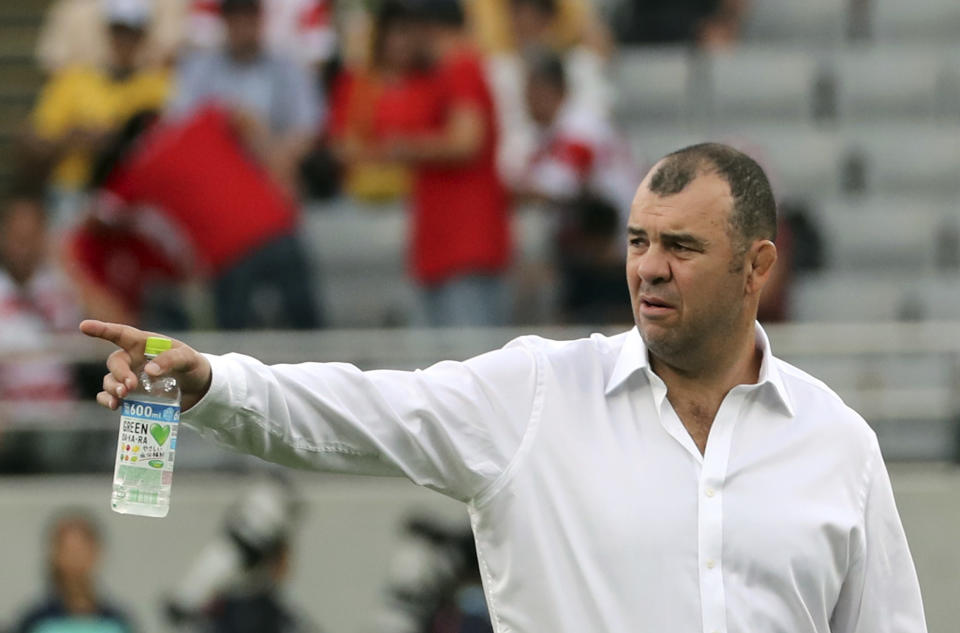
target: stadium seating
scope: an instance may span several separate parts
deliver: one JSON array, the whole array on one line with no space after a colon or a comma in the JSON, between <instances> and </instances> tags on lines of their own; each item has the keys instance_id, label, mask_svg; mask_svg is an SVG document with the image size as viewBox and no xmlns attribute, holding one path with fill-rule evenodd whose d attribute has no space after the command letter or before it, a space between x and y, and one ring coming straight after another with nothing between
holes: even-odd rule
<instances>
[{"instance_id":1,"label":"stadium seating","mask_svg":"<svg viewBox=\"0 0 960 633\"><path fill-rule=\"evenodd\" d=\"M688 96L693 78L693 66L690 52L684 47L665 47L654 49L626 50L617 56L613 70L617 91L617 111L624 120L657 121L680 123L689 116Z\"/></svg>"},{"instance_id":2,"label":"stadium seating","mask_svg":"<svg viewBox=\"0 0 960 633\"><path fill-rule=\"evenodd\" d=\"M960 312L960 275L952 272L934 275L922 273L908 273L893 267L868 271L852 272L829 270L797 279L792 293L791 314L798 321L877 322L906 320L939 320L956 319Z\"/></svg>"},{"instance_id":3,"label":"stadium seating","mask_svg":"<svg viewBox=\"0 0 960 633\"><path fill-rule=\"evenodd\" d=\"M727 51L716 52L708 60L708 84L710 91L710 120L764 120L782 122L798 122L811 119L816 107L817 86L821 73L820 64L814 55L806 51L767 46L747 46Z\"/></svg>"},{"instance_id":4,"label":"stadium seating","mask_svg":"<svg viewBox=\"0 0 960 633\"><path fill-rule=\"evenodd\" d=\"M910 40L927 42L935 40L950 44L955 43L957 35L960 31L960 4L954 0L873 0L869 30L875 39L881 41L899 41Z\"/></svg>"},{"instance_id":5,"label":"stadium seating","mask_svg":"<svg viewBox=\"0 0 960 633\"><path fill-rule=\"evenodd\" d=\"M822 231L826 247L826 263L831 268L844 271L872 271L893 270L923 272L934 271L953 259L953 255L943 252L946 247L941 238L951 226L955 230L957 219L949 204L933 199L921 198L877 196L857 199L828 199L816 206L818 212L815 221Z\"/></svg>"},{"instance_id":6,"label":"stadium seating","mask_svg":"<svg viewBox=\"0 0 960 633\"><path fill-rule=\"evenodd\" d=\"M797 43L840 44L846 36L849 28L849 3L845 0L807 0L802 2L763 1L751 3L744 27L744 37L749 41L789 44Z\"/></svg>"},{"instance_id":7,"label":"stadium seating","mask_svg":"<svg viewBox=\"0 0 960 633\"><path fill-rule=\"evenodd\" d=\"M849 151L859 153L865 162L866 187L869 192L899 195L908 193L927 196L940 196L960 193L960 126L933 126L920 123L884 123L844 126L839 133Z\"/></svg>"},{"instance_id":8,"label":"stadium seating","mask_svg":"<svg viewBox=\"0 0 960 633\"><path fill-rule=\"evenodd\" d=\"M838 117L846 121L861 121L895 117L906 117L916 121L933 120L946 106L941 103L940 89L945 70L941 55L930 49L906 49L899 47L882 47L870 46L844 50L836 61L836 100Z\"/></svg>"}]
</instances>

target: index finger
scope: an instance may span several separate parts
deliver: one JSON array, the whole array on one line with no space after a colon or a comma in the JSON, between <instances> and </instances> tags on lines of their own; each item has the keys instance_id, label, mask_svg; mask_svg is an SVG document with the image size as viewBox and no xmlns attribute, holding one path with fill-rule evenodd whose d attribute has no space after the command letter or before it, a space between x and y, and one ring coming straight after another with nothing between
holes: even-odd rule
<instances>
[{"instance_id":1,"label":"index finger","mask_svg":"<svg viewBox=\"0 0 960 633\"><path fill-rule=\"evenodd\" d=\"M127 325L106 322L95 320L85 320L80 323L79 330L88 336L105 340L129 352L142 351L147 338L152 334Z\"/></svg>"}]
</instances>

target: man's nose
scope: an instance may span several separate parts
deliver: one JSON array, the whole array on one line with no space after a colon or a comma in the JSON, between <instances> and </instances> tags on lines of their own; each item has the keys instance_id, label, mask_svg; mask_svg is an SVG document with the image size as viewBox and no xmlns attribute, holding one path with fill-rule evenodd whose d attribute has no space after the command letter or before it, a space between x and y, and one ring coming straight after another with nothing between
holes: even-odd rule
<instances>
[{"instance_id":1,"label":"man's nose","mask_svg":"<svg viewBox=\"0 0 960 633\"><path fill-rule=\"evenodd\" d=\"M634 270L642 282L646 285L652 285L669 281L671 275L671 271L668 259L663 249L656 245L651 245L638 259Z\"/></svg>"}]
</instances>

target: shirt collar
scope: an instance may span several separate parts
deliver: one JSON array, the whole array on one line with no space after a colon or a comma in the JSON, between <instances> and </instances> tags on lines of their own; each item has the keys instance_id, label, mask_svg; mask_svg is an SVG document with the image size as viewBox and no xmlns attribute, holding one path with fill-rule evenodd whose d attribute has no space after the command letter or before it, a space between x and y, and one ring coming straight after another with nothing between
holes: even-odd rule
<instances>
[{"instance_id":1,"label":"shirt collar","mask_svg":"<svg viewBox=\"0 0 960 633\"><path fill-rule=\"evenodd\" d=\"M605 392L608 395L620 386L637 371L644 370L652 379L655 375L650 367L647 350L638 330L635 326L627 335L612 372L607 382ZM784 383L783 378L771 349L769 339L760 324L756 322L755 329L756 343L762 352L762 361L756 386L771 389L788 415L794 418L795 412L792 400Z\"/></svg>"}]
</instances>

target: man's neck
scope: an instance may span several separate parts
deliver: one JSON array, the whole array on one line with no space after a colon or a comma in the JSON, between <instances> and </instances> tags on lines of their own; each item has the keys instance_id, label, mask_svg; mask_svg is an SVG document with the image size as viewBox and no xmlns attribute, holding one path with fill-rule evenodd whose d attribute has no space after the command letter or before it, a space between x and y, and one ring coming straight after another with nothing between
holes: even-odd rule
<instances>
[{"instance_id":1,"label":"man's neck","mask_svg":"<svg viewBox=\"0 0 960 633\"><path fill-rule=\"evenodd\" d=\"M651 354L651 367L664 382L667 387L667 398L702 455L706 452L707 442L713 422L724 399L731 389L740 384L752 384L757 382L762 361L762 352L756 344L752 322L749 331L741 329L737 335L718 341L714 349L704 346L702 358L684 358L686 365L678 367L655 357Z\"/></svg>"},{"instance_id":2,"label":"man's neck","mask_svg":"<svg viewBox=\"0 0 960 633\"><path fill-rule=\"evenodd\" d=\"M741 327L736 334L717 341L715 345L705 346L699 357L687 355L682 363L675 363L650 355L651 368L664 382L669 392L676 393L697 392L711 394L721 400L729 390L740 384L753 384L757 382L762 361L762 352L756 344L755 327L752 322L748 326Z\"/></svg>"},{"instance_id":3,"label":"man's neck","mask_svg":"<svg viewBox=\"0 0 960 633\"><path fill-rule=\"evenodd\" d=\"M71 582L62 582L60 589L60 596L67 611L73 614L87 614L96 612L97 604L95 594L92 584L84 580L79 580Z\"/></svg>"}]
</instances>

